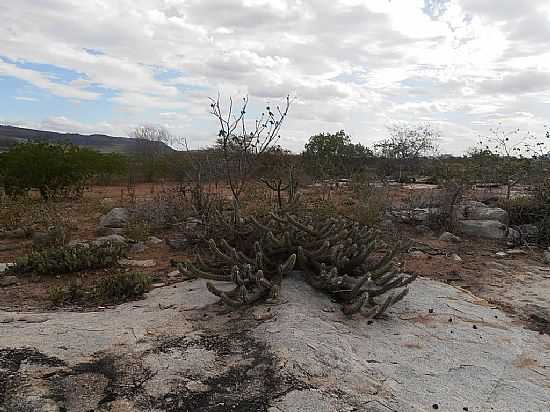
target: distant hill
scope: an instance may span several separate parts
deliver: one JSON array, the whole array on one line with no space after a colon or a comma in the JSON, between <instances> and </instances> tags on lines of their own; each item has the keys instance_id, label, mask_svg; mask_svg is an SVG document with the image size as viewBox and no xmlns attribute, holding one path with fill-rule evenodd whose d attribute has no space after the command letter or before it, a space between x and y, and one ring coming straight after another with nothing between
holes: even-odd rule
<instances>
[{"instance_id":1,"label":"distant hill","mask_svg":"<svg viewBox=\"0 0 550 412\"><path fill-rule=\"evenodd\" d=\"M151 142L139 139L124 137L115 137L101 134L85 135L70 133L61 133L0 125L0 152L8 150L10 146L18 143L27 142L35 142L68 143L96 150L100 152L109 153L113 152L125 154L130 154L142 152L149 145L158 147L161 151L170 152L174 151L171 147L163 143Z\"/></svg>"}]
</instances>

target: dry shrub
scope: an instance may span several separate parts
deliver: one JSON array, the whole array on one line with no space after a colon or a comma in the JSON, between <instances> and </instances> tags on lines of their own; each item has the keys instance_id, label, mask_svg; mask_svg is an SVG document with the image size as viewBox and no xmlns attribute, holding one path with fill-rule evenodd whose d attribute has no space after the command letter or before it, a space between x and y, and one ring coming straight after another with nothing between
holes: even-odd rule
<instances>
[{"instance_id":1,"label":"dry shrub","mask_svg":"<svg viewBox=\"0 0 550 412\"><path fill-rule=\"evenodd\" d=\"M97 298L102 302L117 303L121 303L132 299L136 299L141 297L150 289L152 281L149 275L139 272L131 272L118 274L101 279L95 289Z\"/></svg>"}]
</instances>

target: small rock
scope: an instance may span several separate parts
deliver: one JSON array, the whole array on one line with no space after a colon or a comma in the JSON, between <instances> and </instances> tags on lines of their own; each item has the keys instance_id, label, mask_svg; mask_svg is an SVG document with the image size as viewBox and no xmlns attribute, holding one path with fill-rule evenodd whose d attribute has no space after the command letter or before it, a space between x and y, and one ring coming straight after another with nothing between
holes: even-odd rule
<instances>
[{"instance_id":1,"label":"small rock","mask_svg":"<svg viewBox=\"0 0 550 412\"><path fill-rule=\"evenodd\" d=\"M462 262L463 260L458 254L454 253L449 257L452 259L452 260L458 262Z\"/></svg>"},{"instance_id":2,"label":"small rock","mask_svg":"<svg viewBox=\"0 0 550 412\"><path fill-rule=\"evenodd\" d=\"M123 236L119 234L111 234L113 235L99 237L92 242L93 243L97 245L100 245L109 242L114 243L125 244L127 243L127 239Z\"/></svg>"},{"instance_id":3,"label":"small rock","mask_svg":"<svg viewBox=\"0 0 550 412\"><path fill-rule=\"evenodd\" d=\"M175 278L180 276L180 272L178 270L174 270L176 271L173 271L167 274L167 277L170 278Z\"/></svg>"},{"instance_id":4,"label":"small rock","mask_svg":"<svg viewBox=\"0 0 550 412\"><path fill-rule=\"evenodd\" d=\"M146 243L151 246L158 245L164 243L164 240L158 238L153 236L152 236L150 237L149 237Z\"/></svg>"},{"instance_id":5,"label":"small rock","mask_svg":"<svg viewBox=\"0 0 550 412\"><path fill-rule=\"evenodd\" d=\"M508 256L509 255L505 252L498 252L494 255L499 258L504 258Z\"/></svg>"},{"instance_id":6,"label":"small rock","mask_svg":"<svg viewBox=\"0 0 550 412\"><path fill-rule=\"evenodd\" d=\"M440 241L443 241L457 243L461 242L461 238L457 236L452 233L448 232L444 232L439 238Z\"/></svg>"},{"instance_id":7,"label":"small rock","mask_svg":"<svg viewBox=\"0 0 550 412\"><path fill-rule=\"evenodd\" d=\"M273 312L269 311L256 311L254 314L254 316L255 320L259 321L263 321L272 319L274 316Z\"/></svg>"},{"instance_id":8,"label":"small rock","mask_svg":"<svg viewBox=\"0 0 550 412\"><path fill-rule=\"evenodd\" d=\"M199 381L191 381L187 382L186 387L190 392L199 393L207 392L211 389L210 388L209 386Z\"/></svg>"},{"instance_id":9,"label":"small rock","mask_svg":"<svg viewBox=\"0 0 550 412\"><path fill-rule=\"evenodd\" d=\"M156 266L156 262L155 261L151 259L147 260L137 260L125 259L120 259L119 264L123 266L135 267L148 268Z\"/></svg>"},{"instance_id":10,"label":"small rock","mask_svg":"<svg viewBox=\"0 0 550 412\"><path fill-rule=\"evenodd\" d=\"M527 252L521 249L510 249L505 252L509 255L523 255L527 254Z\"/></svg>"},{"instance_id":11,"label":"small rock","mask_svg":"<svg viewBox=\"0 0 550 412\"><path fill-rule=\"evenodd\" d=\"M544 258L544 262L549 265L550 265L550 251L548 250L546 251L544 251L543 258Z\"/></svg>"},{"instance_id":12,"label":"small rock","mask_svg":"<svg viewBox=\"0 0 550 412\"><path fill-rule=\"evenodd\" d=\"M409 253L410 256L416 258L424 258L425 256L425 254L421 251L416 250Z\"/></svg>"},{"instance_id":13,"label":"small rock","mask_svg":"<svg viewBox=\"0 0 550 412\"><path fill-rule=\"evenodd\" d=\"M13 266L16 264L12 263L0 263L0 273L6 272L8 268Z\"/></svg>"},{"instance_id":14,"label":"small rock","mask_svg":"<svg viewBox=\"0 0 550 412\"><path fill-rule=\"evenodd\" d=\"M2 276L4 277L0 277L0 287L6 287L14 285L18 283L18 278L15 276Z\"/></svg>"},{"instance_id":15,"label":"small rock","mask_svg":"<svg viewBox=\"0 0 550 412\"><path fill-rule=\"evenodd\" d=\"M157 283L153 283L152 285L152 288L160 288L166 286L166 284L161 282Z\"/></svg>"}]
</instances>

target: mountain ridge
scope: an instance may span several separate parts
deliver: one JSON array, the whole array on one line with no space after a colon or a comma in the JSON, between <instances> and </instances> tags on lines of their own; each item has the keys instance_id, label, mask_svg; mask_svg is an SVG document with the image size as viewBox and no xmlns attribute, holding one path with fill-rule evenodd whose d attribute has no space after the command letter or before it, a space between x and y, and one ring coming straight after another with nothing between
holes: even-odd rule
<instances>
[{"instance_id":1,"label":"mountain ridge","mask_svg":"<svg viewBox=\"0 0 550 412\"><path fill-rule=\"evenodd\" d=\"M10 147L18 143L31 142L66 143L72 144L106 153L112 153L133 154L142 152L150 147L153 147L164 152L171 152L175 150L163 142L153 142L145 140L128 137L112 136L101 134L95 134L87 135L76 133L61 133L57 132L17 127L18 126L0 125L0 152L9 150Z\"/></svg>"}]
</instances>

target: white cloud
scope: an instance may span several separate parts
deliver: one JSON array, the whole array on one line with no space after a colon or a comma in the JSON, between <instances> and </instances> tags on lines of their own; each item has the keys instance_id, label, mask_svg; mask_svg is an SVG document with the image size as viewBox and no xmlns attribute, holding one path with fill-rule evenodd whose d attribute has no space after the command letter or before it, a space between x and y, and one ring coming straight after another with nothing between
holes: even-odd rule
<instances>
[{"instance_id":1,"label":"white cloud","mask_svg":"<svg viewBox=\"0 0 550 412\"><path fill-rule=\"evenodd\" d=\"M461 0L394 0L118 0L87 2L72 0L43 0L38 8L34 0L0 3L3 24L0 28L0 75L16 77L57 96L80 101L107 100L116 107L106 124L73 124L57 120L56 128L102 128L118 132L142 121L166 124L177 132L205 144L217 126L208 116L208 98L221 90L224 96L250 94L257 107L290 94L296 98L284 132L291 149L299 151L307 137L320 131L344 128L365 144L378 140L386 122L426 119L441 123L447 151L465 151L465 144L492 122L504 118L511 127L540 128L548 118L546 106L550 100L550 7L546 0L517 1ZM39 71L20 66L24 62L47 64L74 72L76 79L65 82Z\"/></svg>"}]
</instances>

